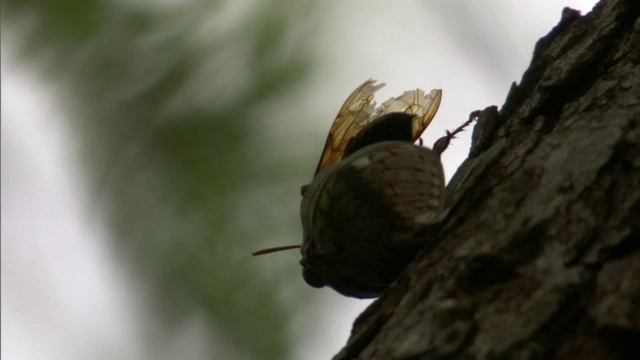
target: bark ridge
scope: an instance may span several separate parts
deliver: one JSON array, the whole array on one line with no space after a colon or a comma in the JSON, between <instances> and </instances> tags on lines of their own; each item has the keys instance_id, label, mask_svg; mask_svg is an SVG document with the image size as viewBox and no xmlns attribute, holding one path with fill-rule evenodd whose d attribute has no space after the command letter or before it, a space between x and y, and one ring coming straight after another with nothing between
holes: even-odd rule
<instances>
[{"instance_id":1,"label":"bark ridge","mask_svg":"<svg viewBox=\"0 0 640 360\"><path fill-rule=\"evenodd\" d=\"M636 0L610 0L601 2L585 16L566 8L559 24L537 43L531 64L518 85L514 83L501 110L489 106L480 117L468 162L483 165L470 167L456 203L441 228L429 235L429 243L394 284L356 320L349 342L333 359L640 359L640 130L640 3Z\"/></svg>"}]
</instances>

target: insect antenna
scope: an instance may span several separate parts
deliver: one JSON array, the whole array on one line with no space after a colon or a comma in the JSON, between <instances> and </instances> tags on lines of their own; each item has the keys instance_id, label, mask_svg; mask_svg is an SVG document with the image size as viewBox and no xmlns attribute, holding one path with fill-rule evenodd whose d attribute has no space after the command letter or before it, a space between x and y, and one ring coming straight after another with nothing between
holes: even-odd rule
<instances>
[{"instance_id":1,"label":"insect antenna","mask_svg":"<svg viewBox=\"0 0 640 360\"><path fill-rule=\"evenodd\" d=\"M299 248L302 246L298 245L291 245L289 246L285 246L269 248L257 251L253 253L252 252L252 256L255 256L267 254L275 252L283 251L293 249Z\"/></svg>"}]
</instances>

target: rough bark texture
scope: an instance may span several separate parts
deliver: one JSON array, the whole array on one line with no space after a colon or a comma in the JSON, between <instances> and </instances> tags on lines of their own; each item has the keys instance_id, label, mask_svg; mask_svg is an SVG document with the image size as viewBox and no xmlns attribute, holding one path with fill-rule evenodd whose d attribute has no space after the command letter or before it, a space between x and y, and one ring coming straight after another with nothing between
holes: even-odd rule
<instances>
[{"instance_id":1,"label":"rough bark texture","mask_svg":"<svg viewBox=\"0 0 640 360\"><path fill-rule=\"evenodd\" d=\"M640 0L613 0L603 1L586 16L565 8L561 22L537 44L531 65L519 85L513 86L501 111L488 107L477 124L471 160L481 159L484 165L472 167L460 192L460 198L440 229L429 235L430 242L394 284L356 320L351 337L336 359L640 359L640 19Z\"/></svg>"}]
</instances>

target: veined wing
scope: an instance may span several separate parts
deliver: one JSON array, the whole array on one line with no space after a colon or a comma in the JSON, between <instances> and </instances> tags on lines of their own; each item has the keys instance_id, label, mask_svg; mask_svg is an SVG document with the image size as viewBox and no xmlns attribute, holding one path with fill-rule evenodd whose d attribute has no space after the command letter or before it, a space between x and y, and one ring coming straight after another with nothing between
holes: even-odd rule
<instances>
[{"instance_id":1,"label":"veined wing","mask_svg":"<svg viewBox=\"0 0 640 360\"><path fill-rule=\"evenodd\" d=\"M429 94L420 89L409 91L405 91L401 96L389 99L380 105L373 114L375 118L391 112L402 112L416 115L412 121L412 125L413 141L417 140L433 119L439 107L442 96L442 91L438 89L431 90Z\"/></svg>"},{"instance_id":2,"label":"veined wing","mask_svg":"<svg viewBox=\"0 0 640 360\"><path fill-rule=\"evenodd\" d=\"M412 120L412 129L413 141L417 140L436 114L440 103L442 94L442 90L432 90L428 95L419 89L404 92L401 96L389 99L375 109L374 93L386 84L375 85L375 80L370 79L353 91L341 108L330 130L318 165L315 174L319 173L323 169L340 161L351 138L355 136L369 123L383 115L393 112L402 112L416 115Z\"/></svg>"},{"instance_id":3,"label":"veined wing","mask_svg":"<svg viewBox=\"0 0 640 360\"><path fill-rule=\"evenodd\" d=\"M333 123L329 133L319 162L315 174L316 174L325 168L336 163L342 159L346 146L350 138L356 135L371 119L375 106L374 93L386 84L375 85L375 80L369 79L353 91L344 103L339 111L337 116Z\"/></svg>"}]
</instances>

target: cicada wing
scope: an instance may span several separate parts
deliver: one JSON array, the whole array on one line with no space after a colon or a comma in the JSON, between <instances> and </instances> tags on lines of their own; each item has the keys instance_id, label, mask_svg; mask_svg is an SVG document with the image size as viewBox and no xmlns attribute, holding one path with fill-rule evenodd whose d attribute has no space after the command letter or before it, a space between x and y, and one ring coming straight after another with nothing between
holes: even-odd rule
<instances>
[{"instance_id":1,"label":"cicada wing","mask_svg":"<svg viewBox=\"0 0 640 360\"><path fill-rule=\"evenodd\" d=\"M374 114L375 117L394 112L401 112L416 115L413 119L412 130L414 142L419 138L423 131L427 128L437 112L442 98L442 91L438 89L431 90L431 92L427 94L420 89L409 91L405 91L400 97L393 97L381 104Z\"/></svg>"},{"instance_id":2,"label":"cicada wing","mask_svg":"<svg viewBox=\"0 0 640 360\"><path fill-rule=\"evenodd\" d=\"M438 110L443 92L438 89L432 90L428 95L421 89L404 92L401 96L391 98L375 109L374 93L385 85L377 84L375 80L370 79L354 90L342 106L330 130L318 165L315 174L328 167L338 162L344 157L347 146L351 138L355 137L367 124L384 115L395 112L417 115L412 119L412 131L413 141L417 140L430 123Z\"/></svg>"},{"instance_id":3,"label":"cicada wing","mask_svg":"<svg viewBox=\"0 0 640 360\"><path fill-rule=\"evenodd\" d=\"M343 157L345 149L349 140L365 127L367 123L371 120L375 108L374 93L385 85L383 84L375 84L375 80L369 79L352 92L340 109L336 118L333 123L329 133L319 162L315 174L317 174L327 167L340 161Z\"/></svg>"}]
</instances>

